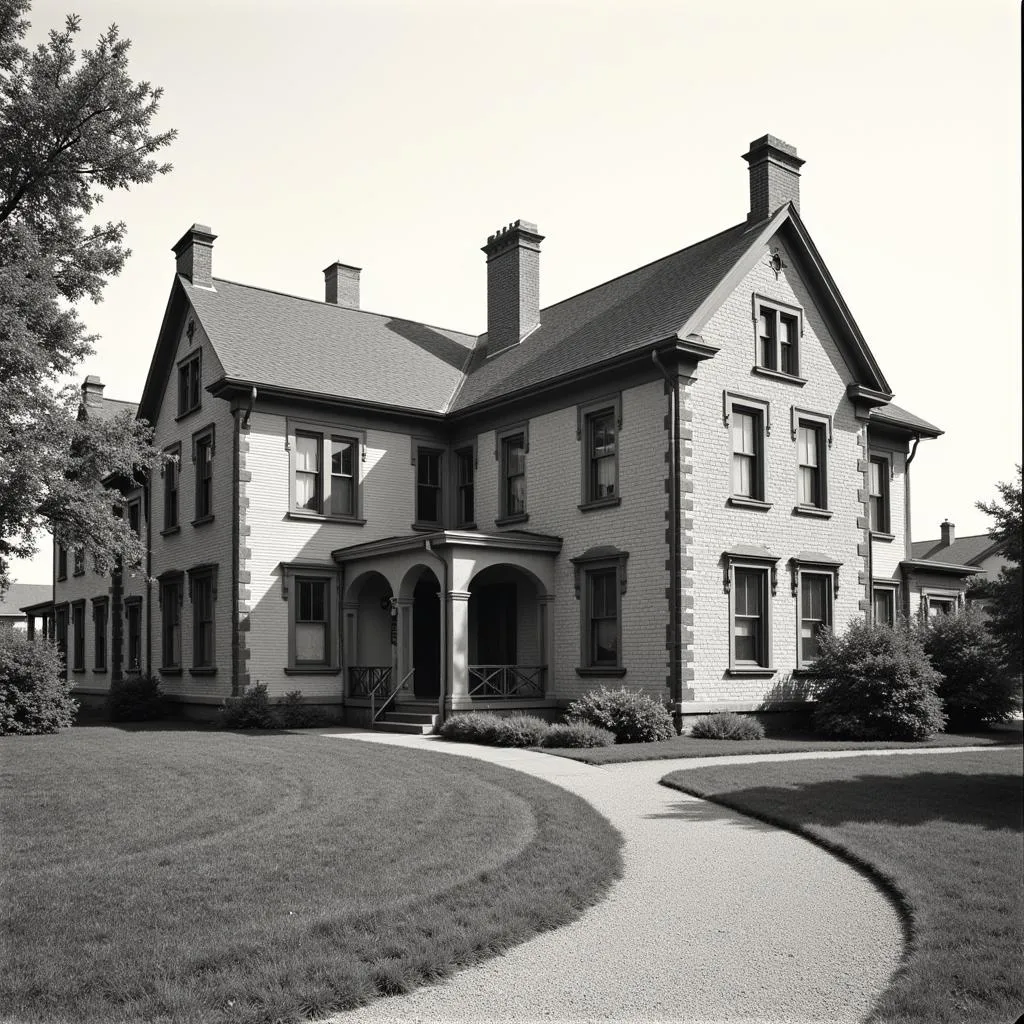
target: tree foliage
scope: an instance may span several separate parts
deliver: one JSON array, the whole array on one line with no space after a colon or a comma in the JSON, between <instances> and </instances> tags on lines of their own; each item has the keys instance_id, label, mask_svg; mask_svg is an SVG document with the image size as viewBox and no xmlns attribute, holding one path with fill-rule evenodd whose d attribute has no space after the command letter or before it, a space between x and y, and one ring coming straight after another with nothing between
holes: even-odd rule
<instances>
[{"instance_id":1,"label":"tree foliage","mask_svg":"<svg viewBox=\"0 0 1024 1024\"><path fill-rule=\"evenodd\" d=\"M117 421L77 420L77 389L61 385L91 351L94 337L88 335L75 305L85 299L100 302L105 283L122 269L128 256L124 222L93 222L95 209L107 192L144 183L171 169L153 158L176 134L150 130L163 91L128 75L129 41L112 25L91 49L75 50L80 20L69 14L62 31L50 30L46 41L31 49L24 44L30 0L0 0L0 589L7 583L7 559L33 553L37 531L46 526L65 544L90 548L100 569L108 572L120 556L136 563L142 554L139 540L116 514L118 494L103 485L112 475L132 485L156 458L147 427L126 415Z\"/></svg>"},{"instance_id":2,"label":"tree foliage","mask_svg":"<svg viewBox=\"0 0 1024 1024\"><path fill-rule=\"evenodd\" d=\"M976 503L976 507L994 519L994 524L989 531L990 537L1002 545L1002 553L1012 564L1002 568L997 578L981 585L975 591L987 599L987 628L999 645L1008 667L1015 673L1020 673L1024 654L1022 643L1024 592L1022 585L1022 540L1024 536L1024 512L1022 508L1022 466L1016 465L1017 482L999 482L996 486L1002 500Z\"/></svg>"}]
</instances>

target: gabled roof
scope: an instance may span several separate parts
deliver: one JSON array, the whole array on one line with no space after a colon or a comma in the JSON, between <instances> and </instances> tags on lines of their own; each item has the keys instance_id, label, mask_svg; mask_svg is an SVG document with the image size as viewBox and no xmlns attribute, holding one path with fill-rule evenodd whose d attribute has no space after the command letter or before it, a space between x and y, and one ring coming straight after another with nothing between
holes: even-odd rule
<instances>
[{"instance_id":1,"label":"gabled roof","mask_svg":"<svg viewBox=\"0 0 1024 1024\"><path fill-rule=\"evenodd\" d=\"M113 419L123 412L129 412L133 417L138 411L139 407L138 403L108 398L104 397L100 406L90 406L88 411L89 417L94 417L103 421L108 421Z\"/></svg>"},{"instance_id":2,"label":"gabled roof","mask_svg":"<svg viewBox=\"0 0 1024 1024\"><path fill-rule=\"evenodd\" d=\"M998 551L1000 544L992 539L988 534L954 537L954 543L945 547L940 539L912 542L912 554L915 559L965 565L977 565L989 555Z\"/></svg>"},{"instance_id":3,"label":"gabled roof","mask_svg":"<svg viewBox=\"0 0 1024 1024\"><path fill-rule=\"evenodd\" d=\"M49 601L52 597L52 587L48 584L38 584L12 583L0 598L0 617L12 617L21 618L23 608Z\"/></svg>"},{"instance_id":4,"label":"gabled roof","mask_svg":"<svg viewBox=\"0 0 1024 1024\"><path fill-rule=\"evenodd\" d=\"M269 386L297 392L312 391L325 396L437 413L446 411L477 340L474 336L407 320L293 296L214 278L214 289L196 288L184 277L177 278L191 302L229 381Z\"/></svg>"}]
</instances>

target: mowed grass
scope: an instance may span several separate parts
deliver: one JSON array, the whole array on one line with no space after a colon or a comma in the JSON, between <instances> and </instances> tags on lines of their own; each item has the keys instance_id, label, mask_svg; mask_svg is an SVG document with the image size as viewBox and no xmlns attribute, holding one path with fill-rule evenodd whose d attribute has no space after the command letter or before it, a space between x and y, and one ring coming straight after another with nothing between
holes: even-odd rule
<instances>
[{"instance_id":1,"label":"mowed grass","mask_svg":"<svg viewBox=\"0 0 1024 1024\"><path fill-rule=\"evenodd\" d=\"M185 729L123 730L99 727L0 740L0 880L3 896L0 912L0 1005L7 1022L278 1022L313 1018L432 980L570 919L598 898L620 871L620 836L590 805L555 786L477 761L304 733L237 734Z\"/></svg>"},{"instance_id":2,"label":"mowed grass","mask_svg":"<svg viewBox=\"0 0 1024 1024\"><path fill-rule=\"evenodd\" d=\"M733 740L699 739L688 736L678 736L666 741L615 745L610 747L585 749L543 748L543 752L597 765L680 758L712 757L735 755L857 750L914 749L965 746L1004 746L1021 745L1023 740L1020 720L981 732L968 734L940 734L927 741L912 742L825 740L813 734L786 733L757 740Z\"/></svg>"},{"instance_id":3,"label":"mowed grass","mask_svg":"<svg viewBox=\"0 0 1024 1024\"><path fill-rule=\"evenodd\" d=\"M911 936L907 958L870 1018L888 1024L1003 1024L1016 1020L1024 1007L1024 865L1022 859L1022 763L1019 749L941 754L899 755L709 767L672 772L663 783L806 835L855 861L887 886L904 912Z\"/></svg>"}]
</instances>

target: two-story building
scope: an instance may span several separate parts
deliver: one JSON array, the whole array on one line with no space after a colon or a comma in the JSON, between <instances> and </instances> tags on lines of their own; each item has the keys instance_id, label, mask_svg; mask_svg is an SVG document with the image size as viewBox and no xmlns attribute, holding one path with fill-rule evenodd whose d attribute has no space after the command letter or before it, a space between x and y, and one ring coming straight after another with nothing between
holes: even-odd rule
<instances>
[{"instance_id":1,"label":"two-story building","mask_svg":"<svg viewBox=\"0 0 1024 1024\"><path fill-rule=\"evenodd\" d=\"M909 531L909 467L918 442L942 431L891 403L892 392L798 213L801 160L792 146L766 135L748 150L750 202L746 218L720 233L544 309L539 305L541 235L535 225L517 220L486 240L488 330L481 337L360 309L358 268L335 262L325 270L325 301L313 301L215 277L211 229L194 224L175 246L175 275L139 409L169 459L138 502L150 549L149 578L126 581L115 609L128 647L111 656L122 668L152 669L172 697L197 713L260 681L276 696L294 690L353 724L411 705L447 713L477 707L551 712L603 682L643 689L681 714L785 707L816 658L819 631L867 614L890 619L910 613L915 569ZM76 604L57 584L56 609Z\"/></svg>"}]
</instances>

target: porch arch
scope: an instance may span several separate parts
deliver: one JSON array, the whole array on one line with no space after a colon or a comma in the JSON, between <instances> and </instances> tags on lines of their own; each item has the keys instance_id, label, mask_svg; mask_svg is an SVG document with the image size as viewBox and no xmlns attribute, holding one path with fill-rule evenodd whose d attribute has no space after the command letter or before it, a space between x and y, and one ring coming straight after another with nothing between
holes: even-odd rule
<instances>
[{"instance_id":1,"label":"porch arch","mask_svg":"<svg viewBox=\"0 0 1024 1024\"><path fill-rule=\"evenodd\" d=\"M438 700L445 673L444 614L442 584L437 572L438 566L417 562L407 569L399 587L398 608L398 671L400 680L409 679L408 690L416 700Z\"/></svg>"},{"instance_id":2,"label":"porch arch","mask_svg":"<svg viewBox=\"0 0 1024 1024\"><path fill-rule=\"evenodd\" d=\"M357 697L368 696L373 690L383 688L389 692L394 669L393 625L392 620L393 590L390 582L384 574L371 569L357 575L346 585L343 603L343 639L348 691L349 695Z\"/></svg>"}]
</instances>

